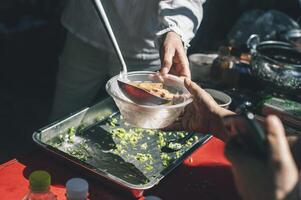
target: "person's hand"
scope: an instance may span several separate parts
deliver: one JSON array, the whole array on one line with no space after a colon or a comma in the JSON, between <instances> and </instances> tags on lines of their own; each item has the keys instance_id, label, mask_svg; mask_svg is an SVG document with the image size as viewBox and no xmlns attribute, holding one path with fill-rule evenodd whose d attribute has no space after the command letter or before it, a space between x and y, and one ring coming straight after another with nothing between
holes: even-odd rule
<instances>
[{"instance_id":1,"label":"person's hand","mask_svg":"<svg viewBox=\"0 0 301 200\"><path fill-rule=\"evenodd\" d=\"M280 120L275 116L269 116L265 121L265 125L267 137L268 151L267 160L260 159L253 156L253 154L248 153L244 146L240 141L238 135L231 137L226 145L225 152L226 157L232 162L232 169L237 187L244 200L261 200L274 199L278 200L289 199L294 199L297 194L296 190L298 178L298 173L297 168L294 162L285 136L284 129Z\"/></svg>"},{"instance_id":2,"label":"person's hand","mask_svg":"<svg viewBox=\"0 0 301 200\"><path fill-rule=\"evenodd\" d=\"M173 32L168 32L166 35L161 48L161 60L162 66L160 72L163 74L168 74L168 73L179 76L186 77L190 78L191 76L190 72L188 59L182 43L182 41L180 37L177 33Z\"/></svg>"},{"instance_id":3,"label":"person's hand","mask_svg":"<svg viewBox=\"0 0 301 200\"><path fill-rule=\"evenodd\" d=\"M184 112L182 116L174 123L166 129L174 130L178 130L195 131L203 133L210 133L223 140L226 140L226 135L223 134L223 125L221 119L221 117L228 115L233 114L231 111L221 108L209 94L195 83L190 80L186 78L184 82L185 82L185 86L191 94L193 98L193 102L186 107Z\"/></svg>"}]
</instances>

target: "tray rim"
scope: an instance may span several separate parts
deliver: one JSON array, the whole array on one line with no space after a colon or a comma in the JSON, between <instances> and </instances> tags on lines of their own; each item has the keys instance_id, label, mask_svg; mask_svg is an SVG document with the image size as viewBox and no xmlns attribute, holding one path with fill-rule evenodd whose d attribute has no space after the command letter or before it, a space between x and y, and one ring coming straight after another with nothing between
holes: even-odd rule
<instances>
[{"instance_id":1,"label":"tray rim","mask_svg":"<svg viewBox=\"0 0 301 200\"><path fill-rule=\"evenodd\" d=\"M128 189L143 190L149 189L151 188L158 184L162 179L170 173L177 167L193 152L199 147L209 141L212 137L211 135L205 135L202 140L201 140L193 145L187 152L182 155L182 157L176 160L175 159L176 163L172 163L174 164L160 172L160 175L151 181L146 184L137 185L129 183L113 175L100 170L87 163L81 161L69 155L68 154L40 141L37 138L40 133L41 132L34 132L33 137L34 142L39 146L48 152L49 152L76 165L76 166L81 167L99 176L115 183L123 187L130 188ZM164 175L161 173L165 173Z\"/></svg>"}]
</instances>

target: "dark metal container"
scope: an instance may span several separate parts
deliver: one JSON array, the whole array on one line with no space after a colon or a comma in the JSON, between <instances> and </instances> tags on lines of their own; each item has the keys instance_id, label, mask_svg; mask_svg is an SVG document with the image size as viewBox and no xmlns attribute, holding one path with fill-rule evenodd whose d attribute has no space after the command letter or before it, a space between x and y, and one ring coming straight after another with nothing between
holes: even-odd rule
<instances>
[{"instance_id":1,"label":"dark metal container","mask_svg":"<svg viewBox=\"0 0 301 200\"><path fill-rule=\"evenodd\" d=\"M268 41L260 42L260 38L256 35L251 35L248 41L248 46L251 52L251 60L252 74L256 77L280 89L286 89L289 91L295 90L300 91L301 89L301 52L297 51L291 44L283 42L277 41Z\"/></svg>"}]
</instances>

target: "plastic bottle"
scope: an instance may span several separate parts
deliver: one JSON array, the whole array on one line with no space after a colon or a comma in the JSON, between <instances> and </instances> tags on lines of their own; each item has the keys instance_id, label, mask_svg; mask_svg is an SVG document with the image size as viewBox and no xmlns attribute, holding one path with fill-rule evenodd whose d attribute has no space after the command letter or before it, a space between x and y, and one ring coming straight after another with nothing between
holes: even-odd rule
<instances>
[{"instance_id":1,"label":"plastic bottle","mask_svg":"<svg viewBox=\"0 0 301 200\"><path fill-rule=\"evenodd\" d=\"M66 194L67 200L88 200L88 194L89 186L87 181L83 179L79 178L73 178L69 180L68 180L66 184Z\"/></svg>"},{"instance_id":2,"label":"plastic bottle","mask_svg":"<svg viewBox=\"0 0 301 200\"><path fill-rule=\"evenodd\" d=\"M51 177L49 173L45 171L40 170L38 171L34 171L34 172L30 174L29 179L30 186L29 187L30 191L28 193L23 199L24 200L57 200L56 196L50 191Z\"/></svg>"}]
</instances>

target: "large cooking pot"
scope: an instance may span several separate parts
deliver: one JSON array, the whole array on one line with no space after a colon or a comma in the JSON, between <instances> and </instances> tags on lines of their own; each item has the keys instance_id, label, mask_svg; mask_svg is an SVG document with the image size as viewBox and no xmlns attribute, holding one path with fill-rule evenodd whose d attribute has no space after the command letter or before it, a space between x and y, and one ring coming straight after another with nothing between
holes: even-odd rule
<instances>
[{"instance_id":1,"label":"large cooking pot","mask_svg":"<svg viewBox=\"0 0 301 200\"><path fill-rule=\"evenodd\" d=\"M251 56L251 62L252 74L256 77L269 83L273 85L284 89L295 90L301 90L301 53L296 50L291 44L283 42L275 41L268 41L260 42L260 39L258 35L251 35L247 42L248 47L250 48Z\"/></svg>"},{"instance_id":2,"label":"large cooking pot","mask_svg":"<svg viewBox=\"0 0 301 200\"><path fill-rule=\"evenodd\" d=\"M301 39L301 29L292 29L290 30L285 33L284 34L283 36L284 40L285 40L291 43L292 42L294 43L295 42L300 39Z\"/></svg>"}]
</instances>

